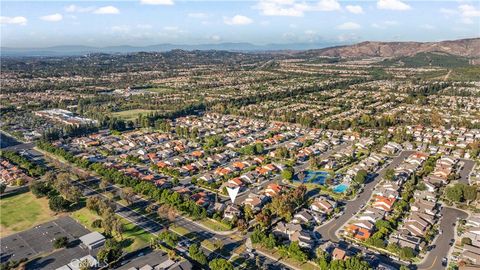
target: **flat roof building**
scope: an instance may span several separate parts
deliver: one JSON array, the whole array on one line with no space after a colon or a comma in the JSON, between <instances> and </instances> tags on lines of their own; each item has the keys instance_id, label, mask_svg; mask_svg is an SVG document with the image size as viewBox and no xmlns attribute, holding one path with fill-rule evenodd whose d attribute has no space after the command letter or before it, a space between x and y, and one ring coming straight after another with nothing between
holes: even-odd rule
<instances>
[{"instance_id":1,"label":"flat roof building","mask_svg":"<svg viewBox=\"0 0 480 270\"><path fill-rule=\"evenodd\" d=\"M97 232L94 232L87 234L79 238L85 246L86 246L90 249L94 249L102 246L105 242L105 238L101 233Z\"/></svg>"}]
</instances>

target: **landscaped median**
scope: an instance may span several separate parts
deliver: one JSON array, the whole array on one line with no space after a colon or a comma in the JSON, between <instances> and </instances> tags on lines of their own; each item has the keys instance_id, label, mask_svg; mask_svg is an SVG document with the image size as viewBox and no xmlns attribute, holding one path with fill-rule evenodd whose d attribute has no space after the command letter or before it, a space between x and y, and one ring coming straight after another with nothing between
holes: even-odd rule
<instances>
[{"instance_id":1,"label":"landscaped median","mask_svg":"<svg viewBox=\"0 0 480 270\"><path fill-rule=\"evenodd\" d=\"M209 228L214 231L219 231L224 232L232 230L232 228L226 224L217 221L209 218L206 218L201 220L195 221Z\"/></svg>"},{"instance_id":2,"label":"landscaped median","mask_svg":"<svg viewBox=\"0 0 480 270\"><path fill-rule=\"evenodd\" d=\"M316 270L321 269L314 263L309 261L305 262L301 262L292 258L282 257L277 249L267 249L258 244L254 244L254 247L257 252L276 261L278 261L290 267L295 269L310 270Z\"/></svg>"}]
</instances>

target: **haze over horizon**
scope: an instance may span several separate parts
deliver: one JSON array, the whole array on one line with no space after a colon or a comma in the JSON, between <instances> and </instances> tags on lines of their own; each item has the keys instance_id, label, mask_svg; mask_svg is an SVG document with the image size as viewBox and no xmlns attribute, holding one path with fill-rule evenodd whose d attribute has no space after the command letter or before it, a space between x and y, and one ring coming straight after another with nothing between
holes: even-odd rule
<instances>
[{"instance_id":1,"label":"haze over horizon","mask_svg":"<svg viewBox=\"0 0 480 270\"><path fill-rule=\"evenodd\" d=\"M17 48L37 48L68 45L101 47L116 46L148 46L160 44L171 44L188 45L234 43L249 43L257 45L276 44L344 44L365 41L436 41L478 37L480 33L480 1L416 1L394 0L358 1L320 0L310 1L288 0L216 1L145 0L116 2L110 1L56 1L48 2L11 0L1 2L1 46Z\"/></svg>"}]
</instances>

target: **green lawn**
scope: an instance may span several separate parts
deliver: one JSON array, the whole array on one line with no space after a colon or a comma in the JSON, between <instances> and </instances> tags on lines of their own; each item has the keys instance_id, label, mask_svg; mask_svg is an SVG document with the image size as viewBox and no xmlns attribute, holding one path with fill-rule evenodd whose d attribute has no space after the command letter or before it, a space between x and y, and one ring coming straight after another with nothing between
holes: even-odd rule
<instances>
[{"instance_id":1,"label":"green lawn","mask_svg":"<svg viewBox=\"0 0 480 270\"><path fill-rule=\"evenodd\" d=\"M31 193L30 192L8 197L0 200L0 225L1 223L0 232L1 237L31 228L39 224L55 219L54 213L48 208L48 200L45 198L37 198Z\"/></svg>"},{"instance_id":2,"label":"green lawn","mask_svg":"<svg viewBox=\"0 0 480 270\"><path fill-rule=\"evenodd\" d=\"M136 109L131 109L133 110L129 110L117 112L112 113L112 116L118 118L126 120L135 120L138 116L139 114L143 114L142 115L155 112L155 110Z\"/></svg>"},{"instance_id":3,"label":"green lawn","mask_svg":"<svg viewBox=\"0 0 480 270\"><path fill-rule=\"evenodd\" d=\"M228 231L232 229L227 225L212 219L207 218L199 221L198 222L208 227L213 230L218 231Z\"/></svg>"},{"instance_id":4,"label":"green lawn","mask_svg":"<svg viewBox=\"0 0 480 270\"><path fill-rule=\"evenodd\" d=\"M125 249L128 252L130 252L146 246L149 242L151 237L154 237L150 233L136 226L132 223L122 218L121 221L124 225L124 232L121 237L115 237L119 241L124 241ZM72 217L90 230L95 231L103 232L103 229L99 228L94 228L90 225L94 220L102 218L86 208L83 208L79 210L72 213Z\"/></svg>"},{"instance_id":5,"label":"green lawn","mask_svg":"<svg viewBox=\"0 0 480 270\"><path fill-rule=\"evenodd\" d=\"M182 236L189 234L190 232L189 230L181 226L179 226L173 225L175 226L170 226L170 230Z\"/></svg>"},{"instance_id":6,"label":"green lawn","mask_svg":"<svg viewBox=\"0 0 480 270\"><path fill-rule=\"evenodd\" d=\"M209 250L214 250L216 249L212 241L208 240L203 240L201 243L201 245L205 248Z\"/></svg>"}]
</instances>

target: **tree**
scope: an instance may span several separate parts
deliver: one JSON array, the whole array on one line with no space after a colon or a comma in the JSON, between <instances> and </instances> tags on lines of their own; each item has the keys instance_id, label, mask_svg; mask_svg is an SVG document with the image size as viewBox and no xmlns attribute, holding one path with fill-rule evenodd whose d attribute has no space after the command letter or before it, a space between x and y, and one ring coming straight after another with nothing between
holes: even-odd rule
<instances>
[{"instance_id":1,"label":"tree","mask_svg":"<svg viewBox=\"0 0 480 270\"><path fill-rule=\"evenodd\" d=\"M173 248L174 247L175 247L178 240L178 236L170 231L164 230L158 236L158 240L162 241L169 246Z\"/></svg>"},{"instance_id":2,"label":"tree","mask_svg":"<svg viewBox=\"0 0 480 270\"><path fill-rule=\"evenodd\" d=\"M104 247L98 252L97 257L99 261L104 263L109 264L116 261L121 257L122 253L121 245L118 242L113 239L107 239L105 243Z\"/></svg>"},{"instance_id":3,"label":"tree","mask_svg":"<svg viewBox=\"0 0 480 270\"><path fill-rule=\"evenodd\" d=\"M26 184L26 180L22 178L18 178L17 180L16 178L16 185L18 186L22 186Z\"/></svg>"},{"instance_id":4,"label":"tree","mask_svg":"<svg viewBox=\"0 0 480 270\"><path fill-rule=\"evenodd\" d=\"M64 236L63 237L55 238L54 242L53 243L54 248L57 249L63 248L67 246L68 244L68 238Z\"/></svg>"},{"instance_id":5,"label":"tree","mask_svg":"<svg viewBox=\"0 0 480 270\"><path fill-rule=\"evenodd\" d=\"M3 194L4 193L7 186L5 185L7 184L1 183L0 184L0 194Z\"/></svg>"},{"instance_id":6,"label":"tree","mask_svg":"<svg viewBox=\"0 0 480 270\"><path fill-rule=\"evenodd\" d=\"M132 188L124 188L121 193L120 197L124 200L125 200L128 205L132 204L134 202L135 194Z\"/></svg>"},{"instance_id":7,"label":"tree","mask_svg":"<svg viewBox=\"0 0 480 270\"><path fill-rule=\"evenodd\" d=\"M463 245L472 245L472 239L467 237L465 237L461 239L462 246Z\"/></svg>"},{"instance_id":8,"label":"tree","mask_svg":"<svg viewBox=\"0 0 480 270\"><path fill-rule=\"evenodd\" d=\"M395 177L395 171L391 168L390 168L386 170L384 178L388 180L393 181Z\"/></svg>"},{"instance_id":9,"label":"tree","mask_svg":"<svg viewBox=\"0 0 480 270\"><path fill-rule=\"evenodd\" d=\"M203 251L200 249L198 244L194 243L189 247L189 255L192 259L196 261L200 264L202 265L206 265L207 263L207 258Z\"/></svg>"},{"instance_id":10,"label":"tree","mask_svg":"<svg viewBox=\"0 0 480 270\"><path fill-rule=\"evenodd\" d=\"M217 250L219 250L223 248L224 246L223 240L222 242L220 239L216 239L213 243L214 248Z\"/></svg>"},{"instance_id":11,"label":"tree","mask_svg":"<svg viewBox=\"0 0 480 270\"><path fill-rule=\"evenodd\" d=\"M49 199L49 207L52 211L57 212L63 212L68 210L70 205L70 202L66 200L61 196L57 195L58 196L54 196Z\"/></svg>"},{"instance_id":12,"label":"tree","mask_svg":"<svg viewBox=\"0 0 480 270\"><path fill-rule=\"evenodd\" d=\"M30 186L30 190L34 196L35 195L37 198L47 196L52 189L52 188L49 184L45 182L35 181Z\"/></svg>"},{"instance_id":13,"label":"tree","mask_svg":"<svg viewBox=\"0 0 480 270\"><path fill-rule=\"evenodd\" d=\"M366 179L367 179L368 173L367 171L362 169L363 170L359 170L356 175L354 181L355 179L355 182L361 185L361 184L365 183Z\"/></svg>"},{"instance_id":14,"label":"tree","mask_svg":"<svg viewBox=\"0 0 480 270\"><path fill-rule=\"evenodd\" d=\"M79 264L79 269L82 270L91 270L92 268L91 264L90 266L90 261L87 259L82 260Z\"/></svg>"},{"instance_id":15,"label":"tree","mask_svg":"<svg viewBox=\"0 0 480 270\"><path fill-rule=\"evenodd\" d=\"M104 191L106 191L107 187L112 183L107 179L105 178L102 178L99 184L99 188Z\"/></svg>"},{"instance_id":16,"label":"tree","mask_svg":"<svg viewBox=\"0 0 480 270\"><path fill-rule=\"evenodd\" d=\"M281 174L283 179L290 181L293 179L294 171L295 170L291 167L288 167L283 170L282 170Z\"/></svg>"},{"instance_id":17,"label":"tree","mask_svg":"<svg viewBox=\"0 0 480 270\"><path fill-rule=\"evenodd\" d=\"M218 258L213 260L209 263L210 270L234 270L233 264L225 259L221 258Z\"/></svg>"},{"instance_id":18,"label":"tree","mask_svg":"<svg viewBox=\"0 0 480 270\"><path fill-rule=\"evenodd\" d=\"M463 194L464 200L465 200L469 203L475 200L476 200L477 196L477 188L474 186L465 185L464 187L463 185Z\"/></svg>"}]
</instances>

